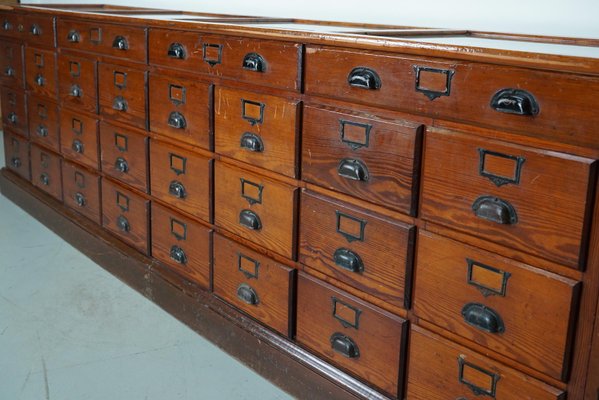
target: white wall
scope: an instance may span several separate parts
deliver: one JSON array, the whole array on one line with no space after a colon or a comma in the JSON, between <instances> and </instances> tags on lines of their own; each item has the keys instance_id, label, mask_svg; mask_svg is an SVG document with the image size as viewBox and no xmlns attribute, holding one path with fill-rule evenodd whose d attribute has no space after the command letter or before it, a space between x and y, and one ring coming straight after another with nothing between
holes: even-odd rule
<instances>
[{"instance_id":1,"label":"white wall","mask_svg":"<svg viewBox=\"0 0 599 400\"><path fill-rule=\"evenodd\" d=\"M223 13L345 21L484 30L491 31L599 38L599 0L397 0L340 0L336 1L314 0L233 0L200 1L168 0L131 0L125 1L104 0L108 4L115 4ZM101 3L102 0L26 0L22 3Z\"/></svg>"}]
</instances>

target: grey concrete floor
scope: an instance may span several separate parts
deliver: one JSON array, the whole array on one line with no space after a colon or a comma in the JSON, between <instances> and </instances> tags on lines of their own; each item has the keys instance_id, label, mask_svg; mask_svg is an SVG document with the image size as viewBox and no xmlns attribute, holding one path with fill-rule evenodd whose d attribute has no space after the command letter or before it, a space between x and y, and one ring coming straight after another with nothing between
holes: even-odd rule
<instances>
[{"instance_id":1,"label":"grey concrete floor","mask_svg":"<svg viewBox=\"0 0 599 400\"><path fill-rule=\"evenodd\" d=\"M98 266L8 200L0 195L0 400L130 400L289 399L289 396L217 348ZM5 164L0 133L0 166Z\"/></svg>"}]
</instances>

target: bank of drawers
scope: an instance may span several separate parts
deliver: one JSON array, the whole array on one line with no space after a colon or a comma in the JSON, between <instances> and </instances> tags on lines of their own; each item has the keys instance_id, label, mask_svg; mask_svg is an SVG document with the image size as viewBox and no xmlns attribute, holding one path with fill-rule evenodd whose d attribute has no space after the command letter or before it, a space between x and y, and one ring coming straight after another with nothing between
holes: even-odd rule
<instances>
[{"instance_id":1,"label":"bank of drawers","mask_svg":"<svg viewBox=\"0 0 599 400\"><path fill-rule=\"evenodd\" d=\"M48 39L26 38L10 29L2 33L11 38L3 47L1 90L7 167L174 272L391 398L421 399L470 398L474 394L498 398L561 399L565 393L541 381L568 381L582 282L550 272L528 260L537 258L571 270L585 270L596 175L595 159L537 148L526 143L479 136L478 130L433 128L431 116L560 140L594 145L590 132L598 117L583 106L599 88L597 79L523 69L284 42L59 18L56 27L59 56ZM579 94L575 102L561 102L559 93L544 85L548 81ZM10 24L25 24L30 18L1 14ZM476 237L480 246L462 243L463 234ZM31 20L45 33L48 18ZM487 242L502 250L490 252Z\"/></svg>"}]
</instances>

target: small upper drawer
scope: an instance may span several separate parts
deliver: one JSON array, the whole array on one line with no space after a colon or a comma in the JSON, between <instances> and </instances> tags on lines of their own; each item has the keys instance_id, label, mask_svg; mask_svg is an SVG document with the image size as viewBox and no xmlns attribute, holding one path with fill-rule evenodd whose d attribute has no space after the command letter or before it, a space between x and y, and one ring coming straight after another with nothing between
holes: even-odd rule
<instances>
[{"instance_id":1,"label":"small upper drawer","mask_svg":"<svg viewBox=\"0 0 599 400\"><path fill-rule=\"evenodd\" d=\"M413 226L401 223L357 207L346 205L338 201L309 192L302 192L300 218L299 261L330 276L399 307L407 307L409 303L408 289L409 283L405 277L411 276L415 230Z\"/></svg>"},{"instance_id":2,"label":"small upper drawer","mask_svg":"<svg viewBox=\"0 0 599 400\"><path fill-rule=\"evenodd\" d=\"M118 120L142 129L147 129L146 90L147 71L115 65L99 63L99 108L100 114L109 119Z\"/></svg>"},{"instance_id":3,"label":"small upper drawer","mask_svg":"<svg viewBox=\"0 0 599 400\"><path fill-rule=\"evenodd\" d=\"M23 54L23 47L20 43L4 40L0 47L0 84L16 88L23 89L24 81Z\"/></svg>"},{"instance_id":4,"label":"small upper drawer","mask_svg":"<svg viewBox=\"0 0 599 400\"><path fill-rule=\"evenodd\" d=\"M219 235L214 236L214 260L213 269L214 293L228 302L273 329L286 336L290 335L290 328L292 320L291 309L292 281L295 274L294 269L279 263L263 255Z\"/></svg>"},{"instance_id":5,"label":"small upper drawer","mask_svg":"<svg viewBox=\"0 0 599 400\"><path fill-rule=\"evenodd\" d=\"M56 54L52 51L29 47L25 47L25 67L26 85L27 89L36 93L53 99L57 99L57 79Z\"/></svg>"},{"instance_id":6,"label":"small upper drawer","mask_svg":"<svg viewBox=\"0 0 599 400\"><path fill-rule=\"evenodd\" d=\"M578 282L471 247L421 230L419 236L414 298L414 312L419 318L433 323L557 379L566 379L573 331L571 324L577 311L578 294L581 286Z\"/></svg>"},{"instance_id":7,"label":"small upper drawer","mask_svg":"<svg viewBox=\"0 0 599 400\"><path fill-rule=\"evenodd\" d=\"M100 127L101 167L103 172L127 184L144 192L148 192L149 186L149 176L148 172L149 156L149 151L148 147L149 139L144 135L139 134L132 131L117 127L102 121Z\"/></svg>"},{"instance_id":8,"label":"small upper drawer","mask_svg":"<svg viewBox=\"0 0 599 400\"><path fill-rule=\"evenodd\" d=\"M31 148L31 165L32 181L33 185L41 189L62 202L62 188L61 165L62 160L60 156L50 151L44 149L32 143Z\"/></svg>"},{"instance_id":9,"label":"small upper drawer","mask_svg":"<svg viewBox=\"0 0 599 400\"><path fill-rule=\"evenodd\" d=\"M76 110L81 110L96 113L98 108L97 89L96 62L82 57L62 53L58 58L58 63L59 97L64 107L70 107Z\"/></svg>"},{"instance_id":10,"label":"small upper drawer","mask_svg":"<svg viewBox=\"0 0 599 400\"><path fill-rule=\"evenodd\" d=\"M212 230L189 218L181 215L170 209L152 202L151 224L152 234L152 256L161 261L177 272L206 289L210 288L211 250Z\"/></svg>"},{"instance_id":11,"label":"small upper drawer","mask_svg":"<svg viewBox=\"0 0 599 400\"><path fill-rule=\"evenodd\" d=\"M4 129L9 129L13 132L20 134L26 137L28 136L28 129L27 108L26 97L23 91L5 87L0 87L0 102L2 109L2 121Z\"/></svg>"},{"instance_id":12,"label":"small upper drawer","mask_svg":"<svg viewBox=\"0 0 599 400\"><path fill-rule=\"evenodd\" d=\"M426 135L421 209L422 218L443 224L472 235L559 262L574 268L584 267L590 217L592 184L595 174L595 160L560 153L547 151L489 139L478 138L457 132L432 129Z\"/></svg>"},{"instance_id":13,"label":"small upper drawer","mask_svg":"<svg viewBox=\"0 0 599 400\"><path fill-rule=\"evenodd\" d=\"M10 133L7 131L3 131L4 139L5 162L7 167L18 174L26 180L31 180L30 169L30 164L29 143L21 137Z\"/></svg>"},{"instance_id":14,"label":"small upper drawer","mask_svg":"<svg viewBox=\"0 0 599 400\"><path fill-rule=\"evenodd\" d=\"M297 177L298 167L298 133L299 101L269 95L218 87L215 94L215 151L221 154L293 177Z\"/></svg>"},{"instance_id":15,"label":"small upper drawer","mask_svg":"<svg viewBox=\"0 0 599 400\"><path fill-rule=\"evenodd\" d=\"M413 215L416 207L417 181L417 170L422 128L420 124L398 119L390 120L350 111L305 106L303 116L302 163L302 179L314 183Z\"/></svg>"},{"instance_id":16,"label":"small upper drawer","mask_svg":"<svg viewBox=\"0 0 599 400\"><path fill-rule=\"evenodd\" d=\"M210 35L193 32L177 31L162 29L150 29L149 38L149 60L151 64L203 73L247 82L263 86L271 86L296 91L300 91L300 71L302 46L300 44L245 38L234 38Z\"/></svg>"},{"instance_id":17,"label":"small upper drawer","mask_svg":"<svg viewBox=\"0 0 599 400\"><path fill-rule=\"evenodd\" d=\"M121 186L116 184L103 177L102 182L102 226L107 229L118 237L144 254L148 254L149 246L148 248L150 230L149 229L149 212L150 202L139 195Z\"/></svg>"},{"instance_id":18,"label":"small upper drawer","mask_svg":"<svg viewBox=\"0 0 599 400\"><path fill-rule=\"evenodd\" d=\"M57 38L58 46L62 48L92 52L114 57L128 59L134 61L146 63L146 29L129 25L122 25L110 24L99 22L91 22L62 19L57 20Z\"/></svg>"},{"instance_id":19,"label":"small upper drawer","mask_svg":"<svg viewBox=\"0 0 599 400\"><path fill-rule=\"evenodd\" d=\"M2 12L0 15L0 36L22 40L24 35L25 26L23 24L23 16L19 14L12 12Z\"/></svg>"},{"instance_id":20,"label":"small upper drawer","mask_svg":"<svg viewBox=\"0 0 599 400\"><path fill-rule=\"evenodd\" d=\"M151 192L153 196L166 202L207 222L211 222L210 214L212 163L212 159L200 155L168 144L153 140L150 147L150 170Z\"/></svg>"},{"instance_id":21,"label":"small upper drawer","mask_svg":"<svg viewBox=\"0 0 599 400\"><path fill-rule=\"evenodd\" d=\"M297 188L293 186L270 179L263 176L233 167L217 161L215 171L215 224L252 241L288 258L294 259L295 255L295 214L297 199Z\"/></svg>"},{"instance_id":22,"label":"small upper drawer","mask_svg":"<svg viewBox=\"0 0 599 400\"><path fill-rule=\"evenodd\" d=\"M36 46L55 47L54 21L54 17L30 14L24 15L8 12L0 13L0 36L4 36L25 41L30 45Z\"/></svg>"},{"instance_id":23,"label":"small upper drawer","mask_svg":"<svg viewBox=\"0 0 599 400\"><path fill-rule=\"evenodd\" d=\"M28 116L29 136L31 140L50 148L56 152L60 152L59 117L59 113L57 104L44 98L32 95L29 95L27 100L28 106Z\"/></svg>"},{"instance_id":24,"label":"small upper drawer","mask_svg":"<svg viewBox=\"0 0 599 400\"><path fill-rule=\"evenodd\" d=\"M64 156L83 164L93 169L98 169L98 122L96 119L70 111L62 107L60 111L60 120L61 152Z\"/></svg>"},{"instance_id":25,"label":"small upper drawer","mask_svg":"<svg viewBox=\"0 0 599 400\"><path fill-rule=\"evenodd\" d=\"M400 374L401 363L405 356L405 347L404 338L407 332L407 321L402 319L300 272L298 281L297 308L297 329L296 340L346 371L370 383L395 398L401 396L403 383Z\"/></svg>"},{"instance_id":26,"label":"small upper drawer","mask_svg":"<svg viewBox=\"0 0 599 400\"><path fill-rule=\"evenodd\" d=\"M209 150L211 149L210 115L211 92L209 84L198 80L190 80L152 73L149 80L150 116L150 130Z\"/></svg>"},{"instance_id":27,"label":"small upper drawer","mask_svg":"<svg viewBox=\"0 0 599 400\"><path fill-rule=\"evenodd\" d=\"M96 174L92 173L87 170L72 163L64 161L62 165L63 183L63 196L65 204L95 222L101 225L101 218L100 209L101 205L100 194L100 177Z\"/></svg>"},{"instance_id":28,"label":"small upper drawer","mask_svg":"<svg viewBox=\"0 0 599 400\"><path fill-rule=\"evenodd\" d=\"M407 398L411 400L436 400L480 398L502 400L562 400L566 399L566 393L562 391L456 344L441 338L412 324L412 329L410 333L410 345L409 368L407 387Z\"/></svg>"}]
</instances>

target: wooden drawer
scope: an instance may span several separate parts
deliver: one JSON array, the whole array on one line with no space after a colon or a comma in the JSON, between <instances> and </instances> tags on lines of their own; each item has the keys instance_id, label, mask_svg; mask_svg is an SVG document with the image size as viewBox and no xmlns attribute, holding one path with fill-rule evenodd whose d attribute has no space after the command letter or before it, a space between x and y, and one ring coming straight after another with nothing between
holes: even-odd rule
<instances>
[{"instance_id":1,"label":"wooden drawer","mask_svg":"<svg viewBox=\"0 0 599 400\"><path fill-rule=\"evenodd\" d=\"M346 205L337 200L304 191L301 200L300 220L299 261L330 276L399 307L409 307L409 279L411 275L414 246L415 230L413 226L398 222L361 208Z\"/></svg>"},{"instance_id":2,"label":"wooden drawer","mask_svg":"<svg viewBox=\"0 0 599 400\"><path fill-rule=\"evenodd\" d=\"M211 89L209 84L197 80L191 81L153 73L150 77L149 91L150 103L150 130L209 150L211 149L210 113L211 95Z\"/></svg>"},{"instance_id":3,"label":"wooden drawer","mask_svg":"<svg viewBox=\"0 0 599 400\"><path fill-rule=\"evenodd\" d=\"M573 323L577 310L580 283L575 281L468 246L421 230L418 239L418 261L415 277L414 313L421 319L426 320L557 379L566 379L574 328Z\"/></svg>"},{"instance_id":4,"label":"wooden drawer","mask_svg":"<svg viewBox=\"0 0 599 400\"><path fill-rule=\"evenodd\" d=\"M215 234L214 245L214 264L213 269L214 291L216 295L273 329L286 336L291 335L292 313L292 306L293 302L292 293L295 270L237 243Z\"/></svg>"},{"instance_id":5,"label":"wooden drawer","mask_svg":"<svg viewBox=\"0 0 599 400\"><path fill-rule=\"evenodd\" d=\"M118 127L112 125L102 121L100 125L101 167L103 172L127 184L144 192L148 192L149 188L149 173L148 175L149 151L148 147L149 140L146 136Z\"/></svg>"},{"instance_id":6,"label":"wooden drawer","mask_svg":"<svg viewBox=\"0 0 599 400\"><path fill-rule=\"evenodd\" d=\"M441 338L412 324L410 339L410 358L408 371L407 396L410 400L438 400L455 399L490 398L501 400L565 400L566 394L562 391L539 381L458 345Z\"/></svg>"},{"instance_id":7,"label":"wooden drawer","mask_svg":"<svg viewBox=\"0 0 599 400\"><path fill-rule=\"evenodd\" d=\"M166 202L207 222L211 222L210 215L212 164L213 160L198 154L164 143L153 140L150 147L150 160L151 192L153 196Z\"/></svg>"},{"instance_id":8,"label":"wooden drawer","mask_svg":"<svg viewBox=\"0 0 599 400\"><path fill-rule=\"evenodd\" d=\"M250 92L218 87L215 94L215 150L219 153L246 162L292 177L297 177L298 169L298 149L299 137L298 133L299 101L273 96Z\"/></svg>"},{"instance_id":9,"label":"wooden drawer","mask_svg":"<svg viewBox=\"0 0 599 400\"><path fill-rule=\"evenodd\" d=\"M375 386L394 397L399 397L403 392L402 385L403 366L405 355L405 337L407 333L407 321L360 300L316 279L300 272L298 282L297 315L297 329L296 340L301 344L311 349L320 356L356 376Z\"/></svg>"},{"instance_id":10,"label":"wooden drawer","mask_svg":"<svg viewBox=\"0 0 599 400\"><path fill-rule=\"evenodd\" d=\"M101 225L101 213L100 209L101 205L100 192L100 177L96 174L76 165L76 164L65 161L62 165L63 185L63 196L65 204L95 222Z\"/></svg>"},{"instance_id":11,"label":"wooden drawer","mask_svg":"<svg viewBox=\"0 0 599 400\"><path fill-rule=\"evenodd\" d=\"M146 59L146 29L129 25L121 25L104 23L97 21L80 21L65 19L58 19L57 24L57 38L58 46L65 49L69 49L92 52L118 58L128 59L134 61L145 63Z\"/></svg>"},{"instance_id":12,"label":"wooden drawer","mask_svg":"<svg viewBox=\"0 0 599 400\"><path fill-rule=\"evenodd\" d=\"M56 152L60 151L59 116L58 107L56 103L34 95L29 95L27 99L28 107L28 116L29 136L31 140L50 148Z\"/></svg>"},{"instance_id":13,"label":"wooden drawer","mask_svg":"<svg viewBox=\"0 0 599 400\"><path fill-rule=\"evenodd\" d=\"M23 38L24 27L23 22L23 16L12 12L2 12L0 15L0 36L10 38L22 40Z\"/></svg>"},{"instance_id":14,"label":"wooden drawer","mask_svg":"<svg viewBox=\"0 0 599 400\"><path fill-rule=\"evenodd\" d=\"M1 53L0 60L0 84L20 89L23 89L24 85L23 51L23 47L20 43L4 40L0 48Z\"/></svg>"},{"instance_id":15,"label":"wooden drawer","mask_svg":"<svg viewBox=\"0 0 599 400\"><path fill-rule=\"evenodd\" d=\"M26 85L27 89L37 94L53 99L57 99L57 80L56 53L52 51L29 47L25 47L25 71Z\"/></svg>"},{"instance_id":16,"label":"wooden drawer","mask_svg":"<svg viewBox=\"0 0 599 400\"><path fill-rule=\"evenodd\" d=\"M32 181L33 185L41 189L62 202L62 188L61 165L62 160L60 156L52 152L32 144L31 147L31 167Z\"/></svg>"},{"instance_id":17,"label":"wooden drawer","mask_svg":"<svg viewBox=\"0 0 599 400\"><path fill-rule=\"evenodd\" d=\"M60 121L61 151L64 156L87 166L93 169L98 169L98 152L99 148L98 141L98 121L94 118L79 114L62 108L60 112Z\"/></svg>"},{"instance_id":18,"label":"wooden drawer","mask_svg":"<svg viewBox=\"0 0 599 400\"><path fill-rule=\"evenodd\" d=\"M419 168L419 158L422 128L420 124L399 119L390 120L351 111L304 106L302 150L302 176L304 180L413 215L415 211Z\"/></svg>"},{"instance_id":19,"label":"wooden drawer","mask_svg":"<svg viewBox=\"0 0 599 400\"><path fill-rule=\"evenodd\" d=\"M92 60L80 57L62 53L58 58L59 90L59 97L63 106L85 111L96 113L98 108L97 89L96 62Z\"/></svg>"},{"instance_id":20,"label":"wooden drawer","mask_svg":"<svg viewBox=\"0 0 599 400\"><path fill-rule=\"evenodd\" d=\"M235 38L201 34L194 32L189 32L160 29L150 29L149 40L152 45L149 49L149 59L152 64L218 76L243 81L262 86L271 86L296 91L300 91L300 71L302 46L300 44L245 38Z\"/></svg>"},{"instance_id":21,"label":"wooden drawer","mask_svg":"<svg viewBox=\"0 0 599 400\"><path fill-rule=\"evenodd\" d=\"M560 153L546 151L488 139L480 139L460 133L433 129L427 132L421 207L422 218L433 221L496 243L554 260L573 268L580 268L584 266L590 220L591 196L596 168L593 160Z\"/></svg>"},{"instance_id":22,"label":"wooden drawer","mask_svg":"<svg viewBox=\"0 0 599 400\"><path fill-rule=\"evenodd\" d=\"M24 24L23 37L29 46L55 47L55 28L54 30L55 21L54 17L39 15L28 15L23 17Z\"/></svg>"},{"instance_id":23,"label":"wooden drawer","mask_svg":"<svg viewBox=\"0 0 599 400\"><path fill-rule=\"evenodd\" d=\"M109 64L99 63L99 108L100 114L106 118L121 121L142 129L146 129L147 125L146 101L146 71Z\"/></svg>"},{"instance_id":24,"label":"wooden drawer","mask_svg":"<svg viewBox=\"0 0 599 400\"><path fill-rule=\"evenodd\" d=\"M28 134L27 107L25 94L21 90L5 87L0 87L0 93L1 97L0 102L2 109L2 123L4 127L27 138Z\"/></svg>"},{"instance_id":25,"label":"wooden drawer","mask_svg":"<svg viewBox=\"0 0 599 400\"><path fill-rule=\"evenodd\" d=\"M152 202L151 224L152 234L152 256L161 261L183 276L198 284L205 289L209 289L210 285L211 255L212 230L189 218L183 216L170 209Z\"/></svg>"},{"instance_id":26,"label":"wooden drawer","mask_svg":"<svg viewBox=\"0 0 599 400\"><path fill-rule=\"evenodd\" d=\"M125 242L134 247L144 254L148 254L149 246L149 212L150 202L139 195L105 178L102 181L102 226Z\"/></svg>"},{"instance_id":27,"label":"wooden drawer","mask_svg":"<svg viewBox=\"0 0 599 400\"><path fill-rule=\"evenodd\" d=\"M12 134L5 130L3 134L5 157L5 162L7 167L18 174L26 180L31 180L30 167L29 144L26 140L19 136Z\"/></svg>"},{"instance_id":28,"label":"wooden drawer","mask_svg":"<svg viewBox=\"0 0 599 400\"><path fill-rule=\"evenodd\" d=\"M295 220L297 196L297 188L290 185L275 181L257 174L236 168L217 161L215 171L215 224L288 258L295 259Z\"/></svg>"}]
</instances>

